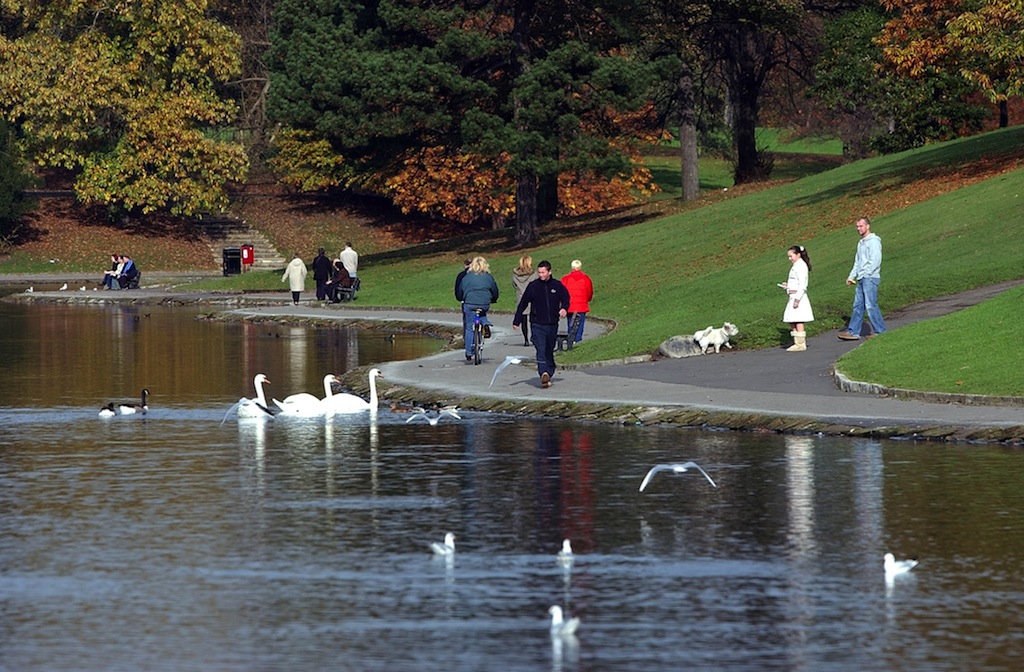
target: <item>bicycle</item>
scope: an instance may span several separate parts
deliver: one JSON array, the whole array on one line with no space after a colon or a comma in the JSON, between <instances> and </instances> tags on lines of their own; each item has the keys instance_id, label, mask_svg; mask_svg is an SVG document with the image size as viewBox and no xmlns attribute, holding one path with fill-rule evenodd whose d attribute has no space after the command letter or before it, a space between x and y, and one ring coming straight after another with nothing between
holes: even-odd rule
<instances>
[{"instance_id":1,"label":"bicycle","mask_svg":"<svg viewBox=\"0 0 1024 672\"><path fill-rule=\"evenodd\" d=\"M473 342L472 347L474 365L481 364L484 336L485 338L483 316L487 314L485 309L477 308L472 310L475 315L472 333Z\"/></svg>"}]
</instances>

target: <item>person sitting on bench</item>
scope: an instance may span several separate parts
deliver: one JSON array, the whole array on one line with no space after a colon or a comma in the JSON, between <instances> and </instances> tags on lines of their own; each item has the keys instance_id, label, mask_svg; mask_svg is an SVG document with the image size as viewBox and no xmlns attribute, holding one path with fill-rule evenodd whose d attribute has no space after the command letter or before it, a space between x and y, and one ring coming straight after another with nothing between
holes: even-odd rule
<instances>
[{"instance_id":1,"label":"person sitting on bench","mask_svg":"<svg viewBox=\"0 0 1024 672\"><path fill-rule=\"evenodd\" d=\"M123 257L124 265L118 278L118 283L121 289L134 288L138 287L136 280L140 274L133 260L125 254Z\"/></svg>"},{"instance_id":2,"label":"person sitting on bench","mask_svg":"<svg viewBox=\"0 0 1024 672\"><path fill-rule=\"evenodd\" d=\"M332 277L328 280L327 285L328 296L331 302L336 303L341 302L345 293L341 290L352 288L354 281L340 259L334 260Z\"/></svg>"},{"instance_id":3,"label":"person sitting on bench","mask_svg":"<svg viewBox=\"0 0 1024 672\"><path fill-rule=\"evenodd\" d=\"M123 264L121 259L121 255L115 254L111 254L111 260L112 264L110 269L104 272L102 283L106 290L113 289L113 286L120 274Z\"/></svg>"}]
</instances>

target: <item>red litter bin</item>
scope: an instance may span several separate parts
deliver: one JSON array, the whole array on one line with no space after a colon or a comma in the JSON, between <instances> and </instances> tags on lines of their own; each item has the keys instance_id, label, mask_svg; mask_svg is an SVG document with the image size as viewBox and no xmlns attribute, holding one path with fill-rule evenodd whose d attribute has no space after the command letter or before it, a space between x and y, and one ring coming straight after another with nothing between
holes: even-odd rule
<instances>
[{"instance_id":1,"label":"red litter bin","mask_svg":"<svg viewBox=\"0 0 1024 672\"><path fill-rule=\"evenodd\" d=\"M250 244L241 245L241 260L244 270L248 271L250 266L254 263L254 246Z\"/></svg>"}]
</instances>

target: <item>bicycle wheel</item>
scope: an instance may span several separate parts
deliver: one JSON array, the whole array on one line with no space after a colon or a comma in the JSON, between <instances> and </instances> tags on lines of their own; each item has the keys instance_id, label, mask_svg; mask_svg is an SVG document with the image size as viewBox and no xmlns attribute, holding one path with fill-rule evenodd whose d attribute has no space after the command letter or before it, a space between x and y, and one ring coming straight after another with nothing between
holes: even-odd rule
<instances>
[{"instance_id":1,"label":"bicycle wheel","mask_svg":"<svg viewBox=\"0 0 1024 672\"><path fill-rule=\"evenodd\" d=\"M483 343L483 328L478 320L474 325L473 333L474 345L473 349L474 357L474 365L478 365L481 363Z\"/></svg>"}]
</instances>

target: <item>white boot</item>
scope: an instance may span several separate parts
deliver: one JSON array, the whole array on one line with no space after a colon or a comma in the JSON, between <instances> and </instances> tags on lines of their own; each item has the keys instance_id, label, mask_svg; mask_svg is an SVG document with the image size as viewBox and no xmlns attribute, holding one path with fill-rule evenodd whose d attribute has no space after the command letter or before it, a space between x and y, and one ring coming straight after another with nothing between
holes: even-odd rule
<instances>
[{"instance_id":1,"label":"white boot","mask_svg":"<svg viewBox=\"0 0 1024 672\"><path fill-rule=\"evenodd\" d=\"M806 342L806 331L790 331L795 343L786 350L789 352L795 352L804 351L807 349Z\"/></svg>"}]
</instances>

